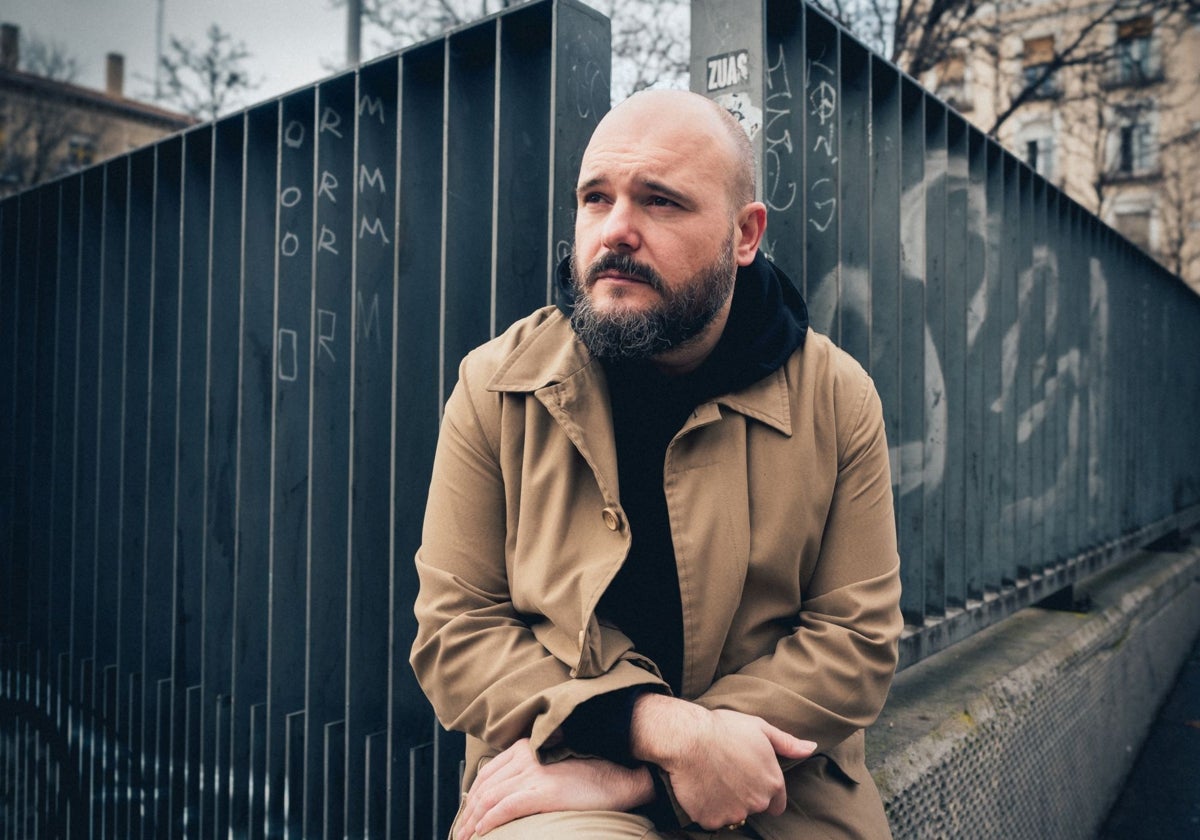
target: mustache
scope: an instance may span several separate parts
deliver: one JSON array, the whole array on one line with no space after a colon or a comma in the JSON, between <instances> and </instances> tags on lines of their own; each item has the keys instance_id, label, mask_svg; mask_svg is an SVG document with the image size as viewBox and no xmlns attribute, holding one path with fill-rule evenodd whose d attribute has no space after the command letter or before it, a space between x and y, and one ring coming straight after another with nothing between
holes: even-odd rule
<instances>
[{"instance_id":1,"label":"mustache","mask_svg":"<svg viewBox=\"0 0 1200 840\"><path fill-rule=\"evenodd\" d=\"M590 287L595 283L601 273L608 271L613 271L633 278L650 286L655 290L662 291L665 287L665 282L661 275L651 267L637 261L631 255L612 252L607 252L590 264L587 269L585 278L585 286Z\"/></svg>"}]
</instances>

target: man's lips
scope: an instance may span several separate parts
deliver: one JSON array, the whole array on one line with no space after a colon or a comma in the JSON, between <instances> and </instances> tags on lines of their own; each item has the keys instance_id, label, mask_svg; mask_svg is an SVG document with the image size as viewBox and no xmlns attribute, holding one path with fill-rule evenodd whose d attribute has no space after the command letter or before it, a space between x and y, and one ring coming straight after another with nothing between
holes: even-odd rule
<instances>
[{"instance_id":1,"label":"man's lips","mask_svg":"<svg viewBox=\"0 0 1200 840\"><path fill-rule=\"evenodd\" d=\"M605 280L617 282L622 282L644 284L648 284L648 282L640 277L621 273L613 271L606 271L598 273L596 281Z\"/></svg>"}]
</instances>

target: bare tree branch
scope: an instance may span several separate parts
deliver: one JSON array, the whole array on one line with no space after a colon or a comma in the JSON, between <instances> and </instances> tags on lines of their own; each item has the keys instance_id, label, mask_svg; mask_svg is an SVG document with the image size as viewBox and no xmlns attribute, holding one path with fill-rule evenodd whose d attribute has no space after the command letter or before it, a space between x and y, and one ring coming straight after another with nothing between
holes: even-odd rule
<instances>
[{"instance_id":1,"label":"bare tree branch","mask_svg":"<svg viewBox=\"0 0 1200 840\"><path fill-rule=\"evenodd\" d=\"M243 42L233 40L232 36L213 23L206 32L207 44L203 51L190 41L171 36L168 52L162 56L160 66L164 73L165 101L184 112L202 119L215 119L227 110L240 104L242 94L255 90L260 82L251 78L244 64L252 56Z\"/></svg>"}]
</instances>

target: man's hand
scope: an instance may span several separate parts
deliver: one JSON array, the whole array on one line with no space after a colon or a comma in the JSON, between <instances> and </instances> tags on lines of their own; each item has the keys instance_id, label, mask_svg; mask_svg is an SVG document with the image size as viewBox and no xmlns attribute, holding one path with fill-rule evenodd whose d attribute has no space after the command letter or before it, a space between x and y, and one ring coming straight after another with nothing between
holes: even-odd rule
<instances>
[{"instance_id":1,"label":"man's hand","mask_svg":"<svg viewBox=\"0 0 1200 840\"><path fill-rule=\"evenodd\" d=\"M651 801L654 796L653 783L646 767L629 768L601 759L569 759L545 765L539 763L528 739L521 739L484 766L475 780L463 804L455 834L456 840L468 840L521 817L553 811L596 810L626 811Z\"/></svg>"},{"instance_id":2,"label":"man's hand","mask_svg":"<svg viewBox=\"0 0 1200 840\"><path fill-rule=\"evenodd\" d=\"M702 827L711 831L743 820L750 815L765 812L778 816L787 807L786 790L778 758L803 759L813 754L817 744L791 736L758 717L728 710L709 710L692 703L658 694L645 694L635 702L631 732L632 756L659 766L670 775L672 788L681 807Z\"/></svg>"}]
</instances>

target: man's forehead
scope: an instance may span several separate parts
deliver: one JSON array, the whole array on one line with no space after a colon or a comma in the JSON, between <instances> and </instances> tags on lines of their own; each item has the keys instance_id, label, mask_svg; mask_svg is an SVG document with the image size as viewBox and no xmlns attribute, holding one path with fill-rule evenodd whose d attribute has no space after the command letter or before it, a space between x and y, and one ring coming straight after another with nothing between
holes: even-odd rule
<instances>
[{"instance_id":1,"label":"man's forehead","mask_svg":"<svg viewBox=\"0 0 1200 840\"><path fill-rule=\"evenodd\" d=\"M580 165L579 184L596 184L618 179L623 181L646 184L682 180L711 171L714 146L701 135L677 132L645 132L595 137L586 150Z\"/></svg>"}]
</instances>

